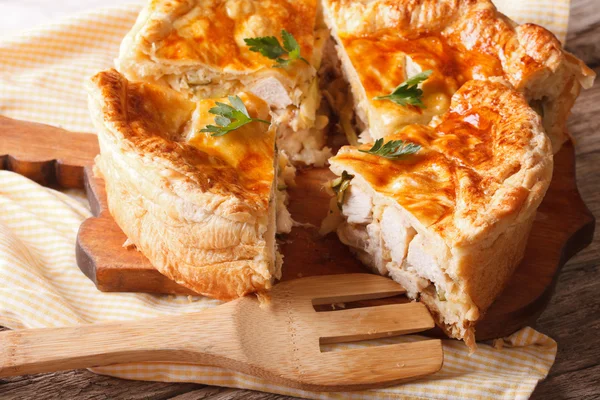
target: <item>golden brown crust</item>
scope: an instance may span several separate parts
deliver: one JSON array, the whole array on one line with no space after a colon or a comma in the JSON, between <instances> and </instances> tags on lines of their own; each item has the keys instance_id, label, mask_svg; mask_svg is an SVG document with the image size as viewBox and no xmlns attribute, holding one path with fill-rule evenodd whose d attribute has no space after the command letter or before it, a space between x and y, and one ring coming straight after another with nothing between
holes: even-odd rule
<instances>
[{"instance_id":1,"label":"golden brown crust","mask_svg":"<svg viewBox=\"0 0 600 400\"><path fill-rule=\"evenodd\" d=\"M516 89L525 93L528 101L537 102L544 119L544 127L551 138L556 152L566 138L565 129L566 119L581 87L590 87L595 74L579 60L564 51L560 43L552 33L541 27L533 24L518 25L498 12L490 0L380 0L370 1L324 0L326 19L340 46L339 52L360 107L373 139L389 135L402 126L411 123L427 123L432 117L447 111L451 95L467 80L497 78L510 82ZM422 85L424 109L412 106L400 107L389 101L374 101L374 97L388 94L409 76L414 75L414 71L432 70L434 74Z\"/></svg>"},{"instance_id":2,"label":"golden brown crust","mask_svg":"<svg viewBox=\"0 0 600 400\"><path fill-rule=\"evenodd\" d=\"M317 23L317 0L151 0L141 11L134 26L121 43L119 56L115 61L117 69L132 81L142 81L168 86L193 100L223 97L240 92L252 93L264 99L273 110L273 117L277 127L279 149L285 151L294 164L324 165L331 152L326 146L325 134L326 116L319 111L320 99L317 72L321 63L322 49L329 35L322 22ZM285 47L282 36L283 29L291 34L298 43L302 60L297 60L283 68L275 67L279 63L258 52L251 51L244 39L263 37L273 37Z\"/></svg>"},{"instance_id":3,"label":"golden brown crust","mask_svg":"<svg viewBox=\"0 0 600 400\"><path fill-rule=\"evenodd\" d=\"M422 250L430 260L418 268L434 270L439 280L414 295L424 301L436 316L438 323L452 336L473 343L475 322L480 319L505 286L523 256L529 233L537 208L541 202L551 180L553 164L551 145L541 125L540 117L528 105L523 95L504 84L486 81L469 81L454 94L449 110L429 125L409 125L383 140L405 140L423 146L418 153L399 160L392 160L358 151L369 149L371 145L344 148L330 160L332 169L337 175L345 170L356 176L350 184L368 188L381 205L397 207L406 212L409 223L423 240ZM444 282L446 300L440 301L435 289Z\"/></svg>"},{"instance_id":4,"label":"golden brown crust","mask_svg":"<svg viewBox=\"0 0 600 400\"><path fill-rule=\"evenodd\" d=\"M88 86L91 114L98 130L101 153L96 163L105 179L110 212L128 237L161 273L198 293L226 300L269 288L277 269L274 253L273 240L269 240L270 204L274 180L275 138L274 129L265 124L254 122L220 139L198 131L214 117L207 112L216 100L192 103L170 89L142 83L131 83L113 69L94 75ZM252 95L240 94L252 116L268 119L268 106Z\"/></svg>"},{"instance_id":5,"label":"golden brown crust","mask_svg":"<svg viewBox=\"0 0 600 400\"><path fill-rule=\"evenodd\" d=\"M177 178L177 185L171 185L177 194L192 202L200 200L196 205L205 206L203 201L206 194L225 197L212 211L222 216L235 218L248 214L264 213L268 206L270 188L274 175L273 168L262 168L255 166L249 170L235 168L248 163L244 160L268 156L267 164L272 165L273 153L264 149L274 147L274 138L272 134L263 135L267 127L255 122L251 127L260 129L256 136L263 137L261 149L248 153L235 151L239 158L233 162L225 159L241 140L246 144L243 135L212 139L212 146L197 147L192 144L197 137L188 138L187 126L197 105L183 98L174 91L150 84L129 82L114 69L97 73L92 79L91 94L102 108L100 117L107 128L106 133L125 150L159 164L166 169L164 173ZM206 101L199 106L204 110L209 109L215 101ZM263 104L260 117L268 119L268 111ZM156 177L157 181L166 184L162 177ZM231 143L223 143L228 139L236 139ZM199 129L205 127L201 124L195 127ZM221 147L221 152L215 153Z\"/></svg>"},{"instance_id":6,"label":"golden brown crust","mask_svg":"<svg viewBox=\"0 0 600 400\"><path fill-rule=\"evenodd\" d=\"M480 315L478 319L482 319L486 311L505 288L524 255L532 225L536 214L534 210L528 219L515 223L501 233L489 247L481 248L477 246L463 248L457 256L461 258L456 266L455 275L462 280L464 292L478 308Z\"/></svg>"},{"instance_id":7,"label":"golden brown crust","mask_svg":"<svg viewBox=\"0 0 600 400\"><path fill-rule=\"evenodd\" d=\"M185 245L178 240L188 241L194 239L199 242L211 233L195 229L184 229L180 226L172 227L165 226L165 221L147 210L148 205L141 202L139 194L133 190L133 183L121 175L115 179L110 172L105 177L108 202L111 214L126 235L162 274L197 293L222 300L230 300L254 292L266 290L271 287L272 278L267 262L260 264L241 257L251 256L262 250L259 246L249 244L237 246L235 252L210 250L197 248L198 243ZM100 164L111 162L112 158L105 157L96 161ZM101 167L103 171L110 171L105 164ZM237 252L240 247L244 247L244 252ZM235 256L241 256L240 260L234 260ZM226 259L233 261L214 262Z\"/></svg>"},{"instance_id":8,"label":"golden brown crust","mask_svg":"<svg viewBox=\"0 0 600 400\"><path fill-rule=\"evenodd\" d=\"M400 160L392 160L358 151L359 148L345 147L329 161L336 172L346 169L357 173L376 191L392 198L412 214L424 225L437 232L451 246L466 246L496 231L495 237L505 228L507 220L516 220L522 213L527 214L540 203L551 177L552 160L548 152L550 148L540 124L540 118L527 104L522 95L499 83L480 81L469 81L454 95L450 109L432 126L410 124L395 134L386 137L384 141L400 139L419 144L422 148L416 155ZM363 150L370 148L370 144L359 147Z\"/></svg>"},{"instance_id":9,"label":"golden brown crust","mask_svg":"<svg viewBox=\"0 0 600 400\"><path fill-rule=\"evenodd\" d=\"M225 75L247 74L271 67L274 62L258 53L250 51L243 39L273 35L279 39L282 28L291 33L299 43L303 57L310 59L313 48L317 6L315 0L217 0L213 1L191 0L152 0L141 12L135 25L123 42L119 59L120 69L129 77L148 77L156 79L163 75L185 71L191 67L196 70L203 69ZM294 73L294 69L278 71Z\"/></svg>"}]
</instances>

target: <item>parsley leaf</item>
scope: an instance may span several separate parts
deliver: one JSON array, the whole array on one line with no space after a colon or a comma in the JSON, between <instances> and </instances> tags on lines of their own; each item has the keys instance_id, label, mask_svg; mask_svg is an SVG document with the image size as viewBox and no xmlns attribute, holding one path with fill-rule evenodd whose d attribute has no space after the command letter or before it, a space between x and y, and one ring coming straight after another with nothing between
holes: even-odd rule
<instances>
[{"instance_id":1,"label":"parsley leaf","mask_svg":"<svg viewBox=\"0 0 600 400\"><path fill-rule=\"evenodd\" d=\"M383 138L379 138L369 150L358 150L361 152L379 156L392 160L396 160L408 155L417 153L421 148L421 146L413 143L405 142L402 140L392 140L384 144Z\"/></svg>"},{"instance_id":2,"label":"parsley leaf","mask_svg":"<svg viewBox=\"0 0 600 400\"><path fill-rule=\"evenodd\" d=\"M244 41L246 45L250 47L249 51L257 52L270 59L276 59L285 54L287 52L281 46L277 38L273 36L265 36L267 37L245 38Z\"/></svg>"},{"instance_id":3,"label":"parsley leaf","mask_svg":"<svg viewBox=\"0 0 600 400\"><path fill-rule=\"evenodd\" d=\"M345 192L348 188L352 179L354 178L354 175L349 174L345 169L342 173L342 175L331 182L331 187L336 195L337 199L337 204L339 209L342 210L345 194Z\"/></svg>"},{"instance_id":4,"label":"parsley leaf","mask_svg":"<svg viewBox=\"0 0 600 400\"><path fill-rule=\"evenodd\" d=\"M216 125L208 125L200 131L211 133L211 136L216 137L223 136L251 122L261 122L269 124L271 122L261 119L251 118L242 100L237 96L229 96L228 98L231 105L219 102L216 102L216 106L210 109L209 113L216 115L215 120Z\"/></svg>"},{"instance_id":5,"label":"parsley leaf","mask_svg":"<svg viewBox=\"0 0 600 400\"><path fill-rule=\"evenodd\" d=\"M273 67L278 68L284 67L289 65L296 60L301 60L308 64L310 63L301 56L298 43L291 33L290 33L285 30L281 30L282 44L280 44L277 38L273 36L250 38L245 38L244 41L249 47L249 51L258 52L264 56L277 62ZM282 58L282 56L287 56L287 58Z\"/></svg>"},{"instance_id":6,"label":"parsley leaf","mask_svg":"<svg viewBox=\"0 0 600 400\"><path fill-rule=\"evenodd\" d=\"M433 70L426 70L408 79L397 87L391 94L384 96L378 96L373 99L376 100L389 100L399 105L404 106L410 105L422 108L426 106L422 103L421 98L424 92L417 86L421 83L428 79L428 77L432 74Z\"/></svg>"}]
</instances>

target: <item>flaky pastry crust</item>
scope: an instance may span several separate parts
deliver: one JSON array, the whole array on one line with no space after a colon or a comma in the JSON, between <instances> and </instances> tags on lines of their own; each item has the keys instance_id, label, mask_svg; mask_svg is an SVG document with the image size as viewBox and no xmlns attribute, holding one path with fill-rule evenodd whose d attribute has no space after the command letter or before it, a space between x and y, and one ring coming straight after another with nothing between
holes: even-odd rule
<instances>
[{"instance_id":1,"label":"flaky pastry crust","mask_svg":"<svg viewBox=\"0 0 600 400\"><path fill-rule=\"evenodd\" d=\"M325 139L325 129L328 119L320 110L320 96L317 72L321 63L322 49L329 34L317 15L318 0L150 0L140 13L134 26L122 41L119 56L115 62L117 69L131 81L143 81L169 86L193 100L221 97L242 91L252 93L266 101L274 112L273 119L277 127L278 145L294 164L323 166L331 154ZM277 62L258 52L251 50L245 39L272 37L287 48L282 37L284 30L292 35L299 47L302 60L295 60L290 66L279 68Z\"/></svg>"},{"instance_id":2,"label":"flaky pastry crust","mask_svg":"<svg viewBox=\"0 0 600 400\"><path fill-rule=\"evenodd\" d=\"M420 294L421 298L439 318L440 325L452 336L474 343L474 325L504 288L523 255L532 222L551 180L553 164L551 144L544 132L539 115L529 107L523 95L502 83L472 80L466 83L454 95L448 111L427 125L409 125L384 140L404 140L423 146L418 153L396 161L359 151L370 149L370 145L344 147L330 161L332 170L339 176L344 170L354 175L351 185L359 185L381 204L399 208L407 222L422 239L422 249L432 261L428 262L442 271L449 280L447 300L464 306L460 323L445 323L443 312L439 310L433 289Z\"/></svg>"},{"instance_id":3,"label":"flaky pastry crust","mask_svg":"<svg viewBox=\"0 0 600 400\"><path fill-rule=\"evenodd\" d=\"M555 36L545 29L534 24L519 25L499 12L490 0L323 0L325 18L338 44L338 52L345 75L352 87L358 116L365 125L372 139L383 137L410 123L428 123L433 116L441 114L449 108L452 94L469 80L494 78L508 81L519 91L523 92L531 105L542 115L544 127L551 139L555 153L566 139L566 120L581 88L590 88L596 75L578 59L564 50ZM401 107L389 101L372 100L377 96L387 95L409 77L427 69L434 72L422 85L424 109L413 106Z\"/></svg>"},{"instance_id":4,"label":"flaky pastry crust","mask_svg":"<svg viewBox=\"0 0 600 400\"><path fill-rule=\"evenodd\" d=\"M310 66L300 63L293 68L272 70L274 61L256 52L251 52L243 39L267 36L274 36L280 39L280 34L283 28L292 34L300 46L302 55L310 61L313 52L317 5L316 0L207 0L151 0L142 10L134 26L122 42L117 67L130 80L160 80L163 76L180 75L192 72L199 77L199 84L222 84L226 81L243 80L264 70L274 73L292 89L300 80L308 78L314 73Z\"/></svg>"},{"instance_id":5,"label":"flaky pastry crust","mask_svg":"<svg viewBox=\"0 0 600 400\"><path fill-rule=\"evenodd\" d=\"M198 131L215 117L206 112L216 101L190 102L173 90L151 84L130 82L113 69L96 74L88 83L90 113L98 132L101 151L95 162L105 181L110 212L125 234L162 274L201 294L225 300L269 289L273 280L279 273L274 241L272 202L275 173L275 130L267 124L255 122L217 139ZM268 105L253 95L241 94L250 114L258 118L269 119Z\"/></svg>"}]
</instances>

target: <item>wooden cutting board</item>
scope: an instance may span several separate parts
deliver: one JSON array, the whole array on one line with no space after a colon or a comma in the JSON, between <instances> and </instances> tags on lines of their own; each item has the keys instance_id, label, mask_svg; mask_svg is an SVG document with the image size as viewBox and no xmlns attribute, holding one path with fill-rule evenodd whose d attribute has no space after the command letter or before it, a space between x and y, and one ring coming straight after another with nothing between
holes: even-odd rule
<instances>
[{"instance_id":1,"label":"wooden cutting board","mask_svg":"<svg viewBox=\"0 0 600 400\"><path fill-rule=\"evenodd\" d=\"M81 186L83 178L94 216L83 223L78 234L76 251L78 265L100 290L108 292L138 292L172 294L193 294L187 289L182 287L160 274L140 252L122 247L126 237L111 217L107 209L103 181L94 177L90 167L99 148L95 135L73 133L44 125L27 123L0 117L0 159L2 168L15 171L46 185ZM579 251L591 243L596 221L583 202L577 190L575 176L575 157L573 145L569 141L555 157L554 177L547 195L538 211L524 259L503 293L491 307L476 329L477 339L482 340L509 335L524 326L532 325L548 303L560 268ZM321 238L313 227L297 227L285 237L281 250L285 257L283 280L306 276L366 271L334 234ZM299 172L296 187L290 190L291 201L289 208L296 221L317 226L327 212L328 196L321 187L333 176L327 169L308 169Z\"/></svg>"}]
</instances>

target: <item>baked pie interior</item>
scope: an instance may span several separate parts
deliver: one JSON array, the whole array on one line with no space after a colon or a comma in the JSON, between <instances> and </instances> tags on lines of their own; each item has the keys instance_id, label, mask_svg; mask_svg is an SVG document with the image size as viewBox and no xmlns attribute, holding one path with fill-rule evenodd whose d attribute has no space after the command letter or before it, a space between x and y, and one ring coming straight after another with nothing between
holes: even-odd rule
<instances>
[{"instance_id":1,"label":"baked pie interior","mask_svg":"<svg viewBox=\"0 0 600 400\"><path fill-rule=\"evenodd\" d=\"M551 144L544 131L540 116L530 108L523 95L500 83L474 80L466 83L452 97L448 110L429 124L410 124L385 137L385 141L400 140L422 146L416 153L392 159L369 153L370 145L344 147L330 161L333 172L350 180L341 199L341 212L333 205L329 223L336 227L340 240L351 247L361 261L378 273L390 276L404 287L410 297L423 301L433 313L441 327L452 337L463 339L470 346L474 346L474 326L505 286L523 255L531 226L551 179L553 160Z\"/></svg>"}]
</instances>

